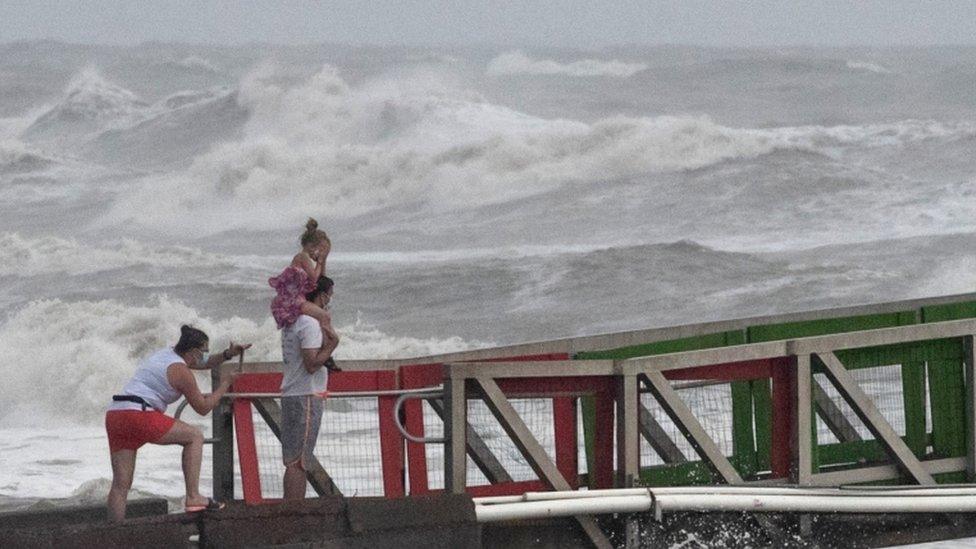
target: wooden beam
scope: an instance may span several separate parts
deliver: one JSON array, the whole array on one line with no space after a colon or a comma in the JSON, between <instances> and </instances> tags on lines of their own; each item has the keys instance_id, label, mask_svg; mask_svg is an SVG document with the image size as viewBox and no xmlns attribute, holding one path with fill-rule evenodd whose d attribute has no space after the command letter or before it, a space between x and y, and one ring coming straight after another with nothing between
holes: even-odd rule
<instances>
[{"instance_id":1,"label":"wooden beam","mask_svg":"<svg viewBox=\"0 0 976 549\"><path fill-rule=\"evenodd\" d=\"M817 413L838 440L842 442L860 441L862 438L856 429L815 379L812 383L814 404Z\"/></svg>"},{"instance_id":2,"label":"wooden beam","mask_svg":"<svg viewBox=\"0 0 976 549\"><path fill-rule=\"evenodd\" d=\"M960 320L930 323L852 332L789 340L790 354L812 353L817 354L831 352L844 349L870 347L927 340L966 336L976 332L976 319Z\"/></svg>"},{"instance_id":3,"label":"wooden beam","mask_svg":"<svg viewBox=\"0 0 976 549\"><path fill-rule=\"evenodd\" d=\"M234 499L234 435L232 405L232 400L221 399L212 413L212 431L214 440L212 450L212 457L213 485L214 497L220 501L229 501ZM211 371L211 387L215 388L219 386L220 372L216 368Z\"/></svg>"},{"instance_id":4,"label":"wooden beam","mask_svg":"<svg viewBox=\"0 0 976 549\"><path fill-rule=\"evenodd\" d=\"M614 360L545 360L543 361L517 361L469 362L456 362L448 364L456 376L470 377L514 378L527 377L603 376L614 375Z\"/></svg>"},{"instance_id":5,"label":"wooden beam","mask_svg":"<svg viewBox=\"0 0 976 549\"><path fill-rule=\"evenodd\" d=\"M641 433L653 449L661 458L664 462L669 464L678 463L683 463L687 461L684 455L660 424L647 409L642 403L638 403L639 415L639 428Z\"/></svg>"},{"instance_id":6,"label":"wooden beam","mask_svg":"<svg viewBox=\"0 0 976 549\"><path fill-rule=\"evenodd\" d=\"M309 482L319 496L336 495L343 495L339 489L317 458L313 455L310 462L306 463L307 468L306 475ZM275 399L253 399L252 402L259 413L276 437L281 441L281 408Z\"/></svg>"},{"instance_id":7,"label":"wooden beam","mask_svg":"<svg viewBox=\"0 0 976 549\"><path fill-rule=\"evenodd\" d=\"M639 403L638 384L636 376L621 376L617 378L616 413L616 419L617 437L616 435L618 487L629 488L639 479L639 421L638 409Z\"/></svg>"},{"instance_id":8,"label":"wooden beam","mask_svg":"<svg viewBox=\"0 0 976 549\"><path fill-rule=\"evenodd\" d=\"M651 371L645 373L641 376L655 397L675 424L692 445L696 451L725 482L731 484L739 484L743 482L741 477L708 434L688 407L671 387L669 383L660 372Z\"/></svg>"},{"instance_id":9,"label":"wooden beam","mask_svg":"<svg viewBox=\"0 0 976 549\"><path fill-rule=\"evenodd\" d=\"M466 445L468 454L482 473L491 484L514 481L504 468L504 467L486 444L469 423L466 432ZM427 401L443 422L447 416L442 402L438 399L431 399Z\"/></svg>"},{"instance_id":10,"label":"wooden beam","mask_svg":"<svg viewBox=\"0 0 976 549\"><path fill-rule=\"evenodd\" d=\"M793 414L795 425L793 432L792 446L794 450L793 460L794 464L793 476L796 483L801 486L806 486L811 483L812 467L812 431L813 427L812 406L812 391L811 356L807 354L797 355L794 386L796 390L795 407Z\"/></svg>"},{"instance_id":11,"label":"wooden beam","mask_svg":"<svg viewBox=\"0 0 976 549\"><path fill-rule=\"evenodd\" d=\"M449 493L461 494L465 493L467 483L466 472L466 446L467 404L465 390L466 380L449 375L444 380L444 405L447 413L444 419L444 434L448 439L445 445L444 457L445 461L444 473L445 491Z\"/></svg>"},{"instance_id":12,"label":"wooden beam","mask_svg":"<svg viewBox=\"0 0 976 549\"><path fill-rule=\"evenodd\" d=\"M974 351L974 335L964 337L965 360L966 404L966 463L967 481L972 482L976 481L976 351Z\"/></svg>"},{"instance_id":13,"label":"wooden beam","mask_svg":"<svg viewBox=\"0 0 976 549\"><path fill-rule=\"evenodd\" d=\"M690 368L701 366L753 361L787 356L787 341L774 341L691 351L664 354L645 357L632 358L621 361L618 369L620 374L627 375L635 375L651 371L663 371Z\"/></svg>"},{"instance_id":14,"label":"wooden beam","mask_svg":"<svg viewBox=\"0 0 976 549\"><path fill-rule=\"evenodd\" d=\"M525 458L536 475L552 489L558 491L571 490L570 483L560 474L556 465L549 457L545 450L537 440L493 379L486 377L476 377L476 381L487 405L496 419ZM580 516L575 517L596 547L608 549L612 547L608 539L591 516Z\"/></svg>"},{"instance_id":15,"label":"wooden beam","mask_svg":"<svg viewBox=\"0 0 976 549\"><path fill-rule=\"evenodd\" d=\"M901 468L895 465L874 466L823 472L812 475L812 485L817 486L838 486L848 484L854 484L902 479L905 475ZM966 471L966 458L962 457L921 461L922 465L929 474L940 474Z\"/></svg>"},{"instance_id":16,"label":"wooden beam","mask_svg":"<svg viewBox=\"0 0 976 549\"><path fill-rule=\"evenodd\" d=\"M866 395L833 352L822 352L817 354L825 368L825 372L838 390L861 420L899 465L919 484L935 484L933 477L926 470L897 433L879 411L870 397Z\"/></svg>"}]
</instances>

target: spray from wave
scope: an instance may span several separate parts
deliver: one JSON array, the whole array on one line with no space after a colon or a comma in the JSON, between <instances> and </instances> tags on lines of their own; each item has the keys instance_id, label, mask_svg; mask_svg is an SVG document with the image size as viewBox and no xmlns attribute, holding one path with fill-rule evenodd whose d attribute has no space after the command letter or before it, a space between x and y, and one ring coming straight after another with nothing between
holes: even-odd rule
<instances>
[{"instance_id":1,"label":"spray from wave","mask_svg":"<svg viewBox=\"0 0 976 549\"><path fill-rule=\"evenodd\" d=\"M865 61L852 60L848 60L846 64L847 68L857 71L863 71L878 74L892 74L891 70L878 64Z\"/></svg>"},{"instance_id":2,"label":"spray from wave","mask_svg":"<svg viewBox=\"0 0 976 549\"><path fill-rule=\"evenodd\" d=\"M575 77L589 77L604 76L620 78L627 78L647 69L647 65L642 63L630 63L616 60L606 61L594 59L587 59L564 63L549 59L535 59L518 50L501 54L490 61L486 70L487 74L496 76L501 75L559 75Z\"/></svg>"},{"instance_id":3,"label":"spray from wave","mask_svg":"<svg viewBox=\"0 0 976 549\"><path fill-rule=\"evenodd\" d=\"M117 224L131 220L168 231L182 231L186 221L220 203L222 212L201 220L198 230L206 235L233 229L281 229L312 211L335 218L347 218L385 209L415 208L433 213L508 202L544 193L574 182L601 182L659 172L692 170L735 159L750 159L779 150L798 150L830 155L852 146L896 146L933 137L952 138L976 135L974 124L909 121L859 126L808 126L753 129L725 127L706 116L608 117L590 123L564 119L545 119L487 102L480 96L430 72L368 82L357 87L350 86L334 67L327 67L302 84L288 88L267 66L242 81L237 102L250 113L241 138L218 144L182 172L150 177L118 199L104 223Z\"/></svg>"},{"instance_id":4,"label":"spray from wave","mask_svg":"<svg viewBox=\"0 0 976 549\"><path fill-rule=\"evenodd\" d=\"M160 247L149 245L130 239L123 239L111 245L97 247L83 244L75 240L50 236L46 237L30 238L10 232L0 234L0 275L23 276L32 276L57 273L71 275L87 274L141 265L164 266L195 265L220 266L229 264L231 260L218 254L210 254L194 248L175 246Z\"/></svg>"},{"instance_id":5,"label":"spray from wave","mask_svg":"<svg viewBox=\"0 0 976 549\"><path fill-rule=\"evenodd\" d=\"M4 380L0 395L0 426L46 425L60 421L90 424L100 421L111 395L125 383L140 359L153 350L174 343L182 324L193 324L210 334L213 349L223 348L232 339L254 344L247 356L248 361L280 360L280 340L272 318L260 323L238 317L215 319L202 317L190 305L160 295L145 306L129 306L113 300L68 302L55 299L33 302L10 316L0 327L0 373ZM361 321L351 325L336 327L344 338L335 356L340 359L367 358L433 354L463 350L478 344L457 338L429 339L389 336ZM201 380L201 387L209 387L209 382Z\"/></svg>"}]
</instances>

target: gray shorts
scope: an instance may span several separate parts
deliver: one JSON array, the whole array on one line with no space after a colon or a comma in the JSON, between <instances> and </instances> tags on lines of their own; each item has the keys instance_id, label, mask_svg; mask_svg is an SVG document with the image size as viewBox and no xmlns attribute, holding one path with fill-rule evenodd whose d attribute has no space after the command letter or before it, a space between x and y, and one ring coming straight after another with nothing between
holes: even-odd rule
<instances>
[{"instance_id":1,"label":"gray shorts","mask_svg":"<svg viewBox=\"0 0 976 549\"><path fill-rule=\"evenodd\" d=\"M283 462L287 466L298 463L303 470L307 470L307 465L312 458L320 427L323 410L323 399L317 396L307 395L305 396L290 396L282 397L281 437Z\"/></svg>"}]
</instances>

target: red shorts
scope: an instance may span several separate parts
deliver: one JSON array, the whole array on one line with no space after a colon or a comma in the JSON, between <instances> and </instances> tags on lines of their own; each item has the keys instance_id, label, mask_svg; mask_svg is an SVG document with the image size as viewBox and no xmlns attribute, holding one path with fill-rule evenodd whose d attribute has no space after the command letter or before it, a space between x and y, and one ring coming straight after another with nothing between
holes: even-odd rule
<instances>
[{"instance_id":1,"label":"red shorts","mask_svg":"<svg viewBox=\"0 0 976 549\"><path fill-rule=\"evenodd\" d=\"M111 453L124 449L136 450L145 444L157 441L170 430L176 420L157 411L123 410L111 410L106 413L105 422Z\"/></svg>"}]
</instances>

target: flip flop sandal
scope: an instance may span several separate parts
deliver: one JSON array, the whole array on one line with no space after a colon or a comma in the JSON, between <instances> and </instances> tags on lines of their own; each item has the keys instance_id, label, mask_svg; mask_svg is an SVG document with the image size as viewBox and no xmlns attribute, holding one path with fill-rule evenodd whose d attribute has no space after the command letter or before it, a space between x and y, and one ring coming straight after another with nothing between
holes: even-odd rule
<instances>
[{"instance_id":1,"label":"flip flop sandal","mask_svg":"<svg viewBox=\"0 0 976 549\"><path fill-rule=\"evenodd\" d=\"M208 498L208 503L205 505L185 505L185 513L194 513L204 511L214 511L222 509L225 507L225 503L217 501L211 498Z\"/></svg>"}]
</instances>

